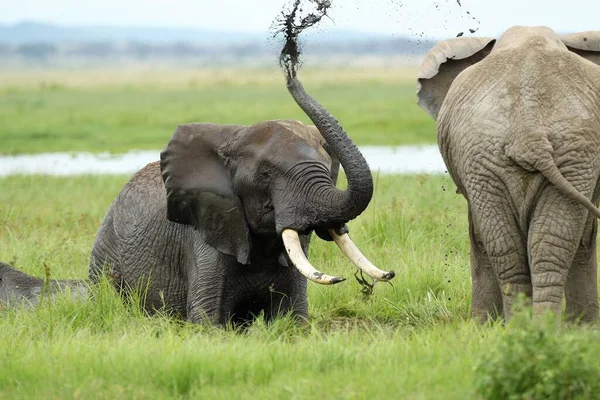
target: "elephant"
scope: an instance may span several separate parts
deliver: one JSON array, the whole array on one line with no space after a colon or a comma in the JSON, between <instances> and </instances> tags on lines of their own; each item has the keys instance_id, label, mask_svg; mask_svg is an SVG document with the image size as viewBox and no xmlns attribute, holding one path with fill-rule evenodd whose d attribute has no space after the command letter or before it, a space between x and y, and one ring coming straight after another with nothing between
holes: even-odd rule
<instances>
[{"instance_id":1,"label":"elephant","mask_svg":"<svg viewBox=\"0 0 600 400\"><path fill-rule=\"evenodd\" d=\"M427 53L420 66L417 77L417 103L436 120L438 146L450 176L458 190L467 200L470 244L472 293L471 317L482 322L498 317L510 320L518 295L525 298L536 317L546 312L563 315L563 297L566 301L566 316L569 320L590 322L598 319L598 304L596 239L599 195L600 155L600 31L590 31L560 36L546 26L513 26L503 33L499 39L483 37L460 37L439 42Z\"/></svg>"},{"instance_id":2,"label":"elephant","mask_svg":"<svg viewBox=\"0 0 600 400\"><path fill-rule=\"evenodd\" d=\"M44 289L44 280L40 278L34 277L19 271L10 265L0 261L0 305L4 306L15 304L28 304L34 306L38 304ZM87 296L88 287L87 283L83 280L74 279L70 280L56 280L52 279L47 282L45 293L53 297L58 293L68 289L73 296L81 298Z\"/></svg>"},{"instance_id":3,"label":"elephant","mask_svg":"<svg viewBox=\"0 0 600 400\"><path fill-rule=\"evenodd\" d=\"M372 198L373 184L371 172L366 161L336 119L306 92L298 79L289 77L287 88L297 103L313 122L314 126L291 120L262 121L250 126L204 123L191 123L178 126L157 161L147 165L135 174L119 193L102 221L92 248L89 272L91 281L95 282L106 270L120 277L114 282L120 292L144 289L144 308L150 314L162 310L194 323L208 323L223 327L251 324L262 311L265 322L289 314L303 324L307 319L307 279L323 284L337 284L345 279L321 273L307 259L311 233L315 231L324 240L335 241L350 260L375 280L388 281L394 277L394 271L382 271L369 262L349 238L346 223L362 214ZM340 163L346 173L348 186L346 191L335 187Z\"/></svg>"}]
</instances>

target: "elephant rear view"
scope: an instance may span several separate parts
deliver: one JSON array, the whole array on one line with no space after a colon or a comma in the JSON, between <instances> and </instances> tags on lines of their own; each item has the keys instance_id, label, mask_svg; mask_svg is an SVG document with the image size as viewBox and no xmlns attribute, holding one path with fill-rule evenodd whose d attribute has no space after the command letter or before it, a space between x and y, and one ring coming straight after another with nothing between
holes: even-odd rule
<instances>
[{"instance_id":1,"label":"elephant rear view","mask_svg":"<svg viewBox=\"0 0 600 400\"><path fill-rule=\"evenodd\" d=\"M321 238L335 241L358 266L375 279L384 281L393 278L393 272L380 271L367 261L349 239L345 223L357 217L369 204L373 189L372 177L366 161L335 119L311 97L307 95L297 78L287 82L290 93L316 125L308 126L298 121L283 120L267 121L248 126L202 123L179 125L162 154L159 162L151 163L136 174L123 188L110 208L100 228L92 252L89 275L95 281L106 266L119 278L118 287L139 287L147 290L145 307L149 311L164 308L194 322L207 320L218 325L246 323L262 312L267 320L289 313L302 319L307 317L306 278L322 284L336 284L344 279L319 272L307 261L309 238L314 229ZM348 190L342 190L335 187L340 162L347 174Z\"/></svg>"},{"instance_id":2,"label":"elephant rear view","mask_svg":"<svg viewBox=\"0 0 600 400\"><path fill-rule=\"evenodd\" d=\"M548 27L516 27L507 30L498 41L492 38L457 38L438 43L427 55L420 68L418 78L418 102L437 122L438 145L451 177L468 202L471 248L472 312L475 319L484 320L498 312L509 318L516 295L523 293L532 299L535 314L550 310L560 314L565 294L568 317L592 321L598 318L596 240L600 168L600 32L587 32L560 37Z\"/></svg>"}]
</instances>

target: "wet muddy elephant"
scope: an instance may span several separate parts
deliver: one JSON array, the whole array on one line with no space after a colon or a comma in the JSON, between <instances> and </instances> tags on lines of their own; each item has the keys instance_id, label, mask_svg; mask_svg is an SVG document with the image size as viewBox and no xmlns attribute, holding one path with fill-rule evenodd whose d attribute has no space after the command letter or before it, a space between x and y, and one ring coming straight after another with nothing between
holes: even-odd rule
<instances>
[{"instance_id":1,"label":"wet muddy elephant","mask_svg":"<svg viewBox=\"0 0 600 400\"><path fill-rule=\"evenodd\" d=\"M203 123L180 125L161 154L160 162L151 163L136 174L117 196L102 223L93 247L89 276L95 281L107 266L114 276L119 276L118 287L147 287L145 308L150 312L162 308L195 322L206 320L218 325L247 323L262 311L266 320L288 313L303 319L307 316L307 279L325 284L337 283L343 279L324 274L313 268L306 258L310 233L314 230L325 240L335 239L346 254L375 279L390 280L394 274L378 270L363 257L345 232L345 223L361 214L371 200L373 188L371 172L364 158L338 123L328 112L306 93L296 78L288 82L289 91L316 126L307 126L297 121L279 120L262 122L252 126L222 125ZM335 188L339 162L344 168L348 182L348 190Z\"/></svg>"},{"instance_id":2,"label":"wet muddy elephant","mask_svg":"<svg viewBox=\"0 0 600 400\"><path fill-rule=\"evenodd\" d=\"M600 32L596 31L560 36L547 27L517 27L507 30L498 41L492 38L455 38L438 43L427 55L420 68L418 78L418 102L437 122L438 145L449 172L458 189L468 201L472 275L472 315L482 321L497 313L509 319L514 300L521 292L531 299L536 315L548 310L561 314L563 298L566 294L566 310L569 317L593 322L598 316L596 245L600 165Z\"/></svg>"}]
</instances>

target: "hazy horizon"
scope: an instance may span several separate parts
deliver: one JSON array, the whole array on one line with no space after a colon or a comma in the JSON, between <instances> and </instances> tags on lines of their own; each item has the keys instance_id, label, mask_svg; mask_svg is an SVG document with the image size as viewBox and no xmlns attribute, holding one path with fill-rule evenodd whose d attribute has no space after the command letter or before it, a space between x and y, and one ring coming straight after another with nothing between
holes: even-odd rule
<instances>
[{"instance_id":1,"label":"hazy horizon","mask_svg":"<svg viewBox=\"0 0 600 400\"><path fill-rule=\"evenodd\" d=\"M492 3L485 0L462 0L460 6L457 0L415 0L411 1L389 0L334 0L330 15L335 22L324 20L318 30L324 33L332 28L396 36L405 36L435 38L453 37L460 31L470 36L469 29L477 29L476 36L497 36L512 25L547 25L561 33L598 29L597 17L600 13L600 3L593 4L588 0L573 0L568 2L533 0L508 0ZM114 26L201 29L230 32L267 33L273 21L289 0L257 0L241 2L237 0L222 0L218 3L206 0L178 0L176 4L168 0L111 0L83 2L71 0L24 0L12 5L0 14L0 23L11 24L28 21L77 26Z\"/></svg>"}]
</instances>

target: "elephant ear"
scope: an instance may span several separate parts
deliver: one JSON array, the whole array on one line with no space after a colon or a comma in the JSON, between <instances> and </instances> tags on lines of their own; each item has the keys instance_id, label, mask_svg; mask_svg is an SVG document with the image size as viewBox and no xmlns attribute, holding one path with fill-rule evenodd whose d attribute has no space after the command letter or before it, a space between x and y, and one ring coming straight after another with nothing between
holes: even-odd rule
<instances>
[{"instance_id":1,"label":"elephant ear","mask_svg":"<svg viewBox=\"0 0 600 400\"><path fill-rule=\"evenodd\" d=\"M587 31L578 33L566 35L562 37L562 40L569 50L600 66L600 31Z\"/></svg>"},{"instance_id":2,"label":"elephant ear","mask_svg":"<svg viewBox=\"0 0 600 400\"><path fill-rule=\"evenodd\" d=\"M454 79L466 68L480 61L488 55L494 46L495 38L455 38L438 42L427 54L422 62L417 75L418 80L417 89L418 104L436 120L444 99Z\"/></svg>"},{"instance_id":3,"label":"elephant ear","mask_svg":"<svg viewBox=\"0 0 600 400\"><path fill-rule=\"evenodd\" d=\"M229 172L226 168L224 159L218 151L244 127L235 125L201 124L179 125L166 147L161 153L161 169L167 197L167 219L173 222L190 225L203 234L207 243L221 252L234 257L242 264L248 264L250 256L250 237L242 204L233 189Z\"/></svg>"}]
</instances>

